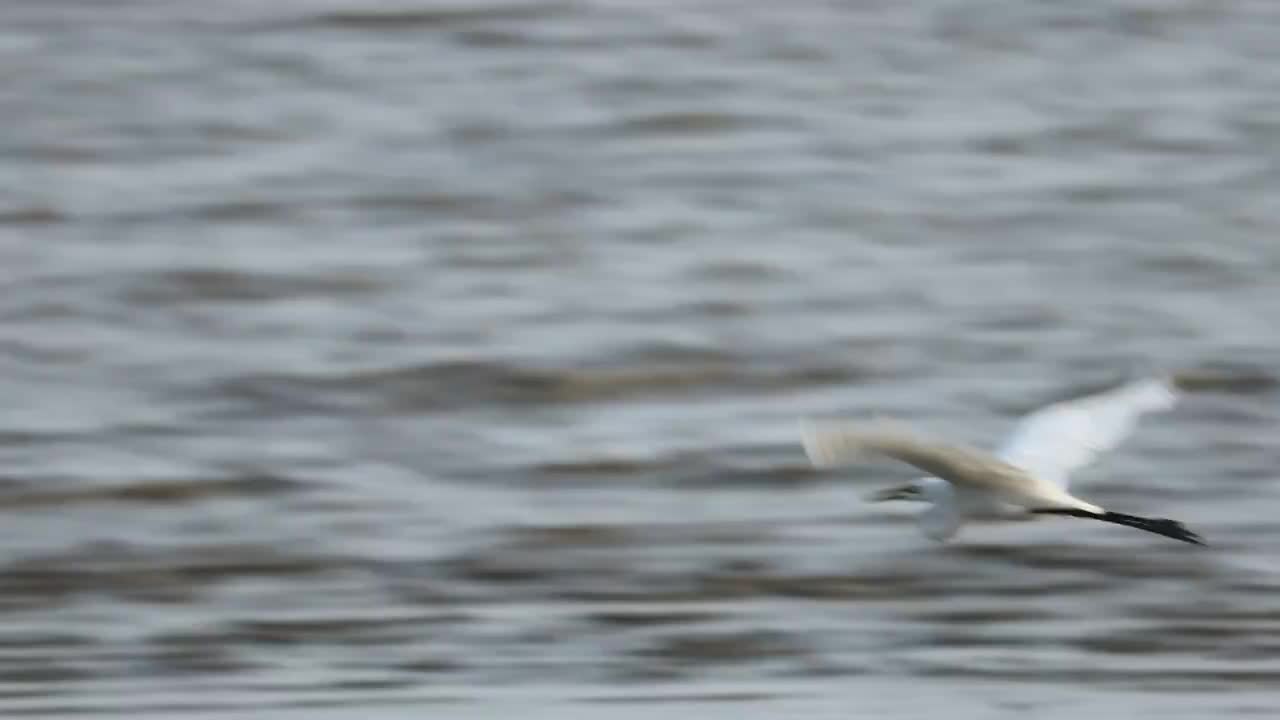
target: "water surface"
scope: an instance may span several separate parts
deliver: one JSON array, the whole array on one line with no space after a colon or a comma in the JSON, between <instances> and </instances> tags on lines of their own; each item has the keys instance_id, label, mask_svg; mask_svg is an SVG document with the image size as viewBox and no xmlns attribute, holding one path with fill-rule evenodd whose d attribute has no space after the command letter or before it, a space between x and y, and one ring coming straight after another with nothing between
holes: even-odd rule
<instances>
[{"instance_id":1,"label":"water surface","mask_svg":"<svg viewBox=\"0 0 1280 720\"><path fill-rule=\"evenodd\" d=\"M1267 3L761 2L572 1L184 3L24 1L0 8L0 507L0 706L7 716L440 717L731 717L1268 716L1280 708L1280 522L1276 309L1280 304L1278 11ZM1176 412L1149 418L1128 444L1077 479L1083 496L1123 511L1181 518L1211 541L1207 549L1071 519L969 529L948 547L927 543L904 508L865 504L865 494L910 472L889 464L816 474L796 442L799 416L888 414L960 440L992 446L1023 411L1155 369L1178 370L1189 395Z\"/></svg>"}]
</instances>

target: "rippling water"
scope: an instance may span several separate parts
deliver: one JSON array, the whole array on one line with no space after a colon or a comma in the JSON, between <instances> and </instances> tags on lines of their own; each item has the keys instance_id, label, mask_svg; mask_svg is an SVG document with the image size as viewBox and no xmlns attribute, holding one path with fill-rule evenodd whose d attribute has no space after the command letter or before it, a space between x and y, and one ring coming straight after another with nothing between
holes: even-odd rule
<instances>
[{"instance_id":1,"label":"rippling water","mask_svg":"<svg viewBox=\"0 0 1280 720\"><path fill-rule=\"evenodd\" d=\"M600 0L422 3L13 0L0 8L0 468L0 707L8 717L209 713L227 717L647 717L674 710L698 717L1219 717L1280 711L1280 483L1277 310L1280 306L1280 10L1268 2L753 2ZM946 547L923 540L904 509L862 503L865 493L908 473L892 465L816 474L802 458L795 432L800 415L887 413L961 440L992 445L1023 411L1157 368L1176 370L1190 395L1177 412L1150 418L1126 446L1078 478L1082 495L1125 511L1180 518L1211 540L1208 549L1070 520L971 528Z\"/></svg>"}]
</instances>

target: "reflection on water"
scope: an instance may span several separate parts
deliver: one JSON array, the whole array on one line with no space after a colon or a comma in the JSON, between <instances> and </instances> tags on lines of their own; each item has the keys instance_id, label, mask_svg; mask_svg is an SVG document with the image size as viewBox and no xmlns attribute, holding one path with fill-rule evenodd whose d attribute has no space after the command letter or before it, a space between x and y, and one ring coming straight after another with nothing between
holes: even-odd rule
<instances>
[{"instance_id":1,"label":"reflection on water","mask_svg":"<svg viewBox=\"0 0 1280 720\"><path fill-rule=\"evenodd\" d=\"M520 2L161 5L132 0L107 4L14 2L0 11L0 268L0 706L11 716L213 713L225 717L601 716L923 717L1272 715L1280 676L1280 530L1267 507L1278 498L1276 276L1280 264L1272 156L1280 137L1274 11L1257 3L1012 5L1008 3ZM867 491L910 475L891 463L818 474L805 462L796 433L799 416L886 414L989 447L1023 411L1156 369L1174 369L1189 398L1078 479L1083 496L1128 512L1182 518L1213 543L1204 549L1070 519L974 527L946 547L922 540L905 508L862 503Z\"/></svg>"}]
</instances>

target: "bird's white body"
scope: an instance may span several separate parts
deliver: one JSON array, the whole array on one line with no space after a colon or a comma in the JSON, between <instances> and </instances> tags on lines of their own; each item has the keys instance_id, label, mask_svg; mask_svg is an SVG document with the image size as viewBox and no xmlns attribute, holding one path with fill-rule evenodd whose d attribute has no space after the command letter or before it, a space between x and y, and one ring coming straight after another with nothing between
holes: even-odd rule
<instances>
[{"instance_id":1,"label":"bird's white body","mask_svg":"<svg viewBox=\"0 0 1280 720\"><path fill-rule=\"evenodd\" d=\"M1094 516L1115 515L1068 492L1069 473L1093 461L1100 454L1117 446L1131 431L1142 414L1174 407L1179 395L1170 381L1160 378L1137 381L1100 393L1043 407L1024 418L994 454L962 446L923 440L891 422L837 423L807 426L803 435L805 451L815 466L828 467L849 461L867 451L899 459L932 474L889 493L883 499L919 499L930 505L919 517L923 532L941 542L954 536L967 521L1028 519L1035 511Z\"/></svg>"},{"instance_id":2,"label":"bird's white body","mask_svg":"<svg viewBox=\"0 0 1280 720\"><path fill-rule=\"evenodd\" d=\"M1026 507L1000 500L987 493L964 487L958 487L938 477L925 477L915 482L922 500L930 505L919 517L922 531L931 538L942 541L954 536L965 523L976 521L1007 521L1029 519Z\"/></svg>"}]
</instances>

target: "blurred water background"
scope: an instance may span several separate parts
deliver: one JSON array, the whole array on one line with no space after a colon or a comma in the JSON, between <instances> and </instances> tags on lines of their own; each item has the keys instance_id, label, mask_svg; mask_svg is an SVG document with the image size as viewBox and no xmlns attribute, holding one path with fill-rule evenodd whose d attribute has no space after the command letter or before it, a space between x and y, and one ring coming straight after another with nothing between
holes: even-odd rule
<instances>
[{"instance_id":1,"label":"blurred water background","mask_svg":"<svg viewBox=\"0 0 1280 720\"><path fill-rule=\"evenodd\" d=\"M1022 2L1010 0L450 0L446 2L9 0L0 7L0 703L4 716L433 717L1026 717L1267 717L1280 710L1280 397L1271 380L1280 364L1280 5L1264 0ZM967 529L951 546L934 546L916 531L908 508L863 503L864 494L912 474L890 463L816 474L801 455L795 426L801 415L892 415L937 433L990 447L1025 410L1157 369L1177 370L1190 395L1175 413L1149 417L1128 444L1077 479L1081 495L1128 512L1181 518L1213 543L1203 550L1125 529L1066 520Z\"/></svg>"}]
</instances>

